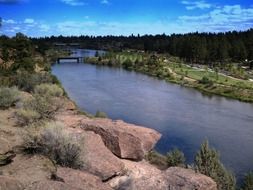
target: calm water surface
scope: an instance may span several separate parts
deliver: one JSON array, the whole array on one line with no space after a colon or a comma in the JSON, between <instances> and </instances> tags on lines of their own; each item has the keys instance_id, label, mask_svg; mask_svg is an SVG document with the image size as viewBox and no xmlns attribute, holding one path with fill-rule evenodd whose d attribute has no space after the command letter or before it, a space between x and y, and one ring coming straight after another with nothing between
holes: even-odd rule
<instances>
[{"instance_id":1,"label":"calm water surface","mask_svg":"<svg viewBox=\"0 0 253 190\"><path fill-rule=\"evenodd\" d=\"M253 169L253 104L245 103L216 96L206 96L196 90L183 87L166 82L134 72L128 71L122 69L78 63L61 63L53 66L53 72L62 83L70 98L75 101L80 108L94 114L99 110L107 113L110 118L117 119L155 129L161 133L162 137L155 148L160 152L164 153L176 146L184 152L189 163L193 161L195 153L199 148L200 144L206 139L220 152L223 163L235 173L240 180L245 172ZM79 50L75 54L89 56L94 55L95 51L83 51Z\"/></svg>"}]
</instances>

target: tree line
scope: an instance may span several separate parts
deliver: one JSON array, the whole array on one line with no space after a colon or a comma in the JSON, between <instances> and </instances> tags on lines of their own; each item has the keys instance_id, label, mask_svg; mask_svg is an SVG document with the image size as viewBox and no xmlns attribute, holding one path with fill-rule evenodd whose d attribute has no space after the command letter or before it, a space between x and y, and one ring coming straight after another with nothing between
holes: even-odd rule
<instances>
[{"instance_id":1,"label":"tree line","mask_svg":"<svg viewBox=\"0 0 253 190\"><path fill-rule=\"evenodd\" d=\"M180 34L164 35L166 34L158 35L146 35L142 36L138 35L124 36L70 36L66 37L62 36L55 36L40 38L31 38L42 50L51 45L58 42L65 43L80 43L82 48L99 49L118 51L129 49L144 51L149 52L167 53L173 56L179 57L189 63L206 64L211 66L214 64L222 64L234 62L239 63L245 62L253 60L253 28L246 31L234 31L222 33L200 33L196 32L194 33Z\"/></svg>"}]
</instances>

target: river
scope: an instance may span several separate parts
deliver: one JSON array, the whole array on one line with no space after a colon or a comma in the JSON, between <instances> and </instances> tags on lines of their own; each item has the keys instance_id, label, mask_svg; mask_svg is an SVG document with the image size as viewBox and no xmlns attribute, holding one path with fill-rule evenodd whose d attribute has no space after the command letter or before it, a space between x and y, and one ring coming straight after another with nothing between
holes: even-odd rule
<instances>
[{"instance_id":1,"label":"river","mask_svg":"<svg viewBox=\"0 0 253 190\"><path fill-rule=\"evenodd\" d=\"M253 104L245 103L217 96L207 96L193 89L183 87L160 80L132 71L128 71L123 69L79 63L65 62L64 63L56 64L52 67L52 72L61 82L70 98L75 101L81 109L93 114L98 110L106 112L109 117L113 119L121 119L127 122L136 124L152 128L160 132L162 136L156 147L157 152L165 153L174 147L177 147L184 152L188 163L193 162L196 153L200 145L205 139L209 140L211 146L215 147L221 153L221 158L225 166L233 171L240 181L245 172L253 169ZM75 55L93 56L95 51L76 50Z\"/></svg>"}]
</instances>

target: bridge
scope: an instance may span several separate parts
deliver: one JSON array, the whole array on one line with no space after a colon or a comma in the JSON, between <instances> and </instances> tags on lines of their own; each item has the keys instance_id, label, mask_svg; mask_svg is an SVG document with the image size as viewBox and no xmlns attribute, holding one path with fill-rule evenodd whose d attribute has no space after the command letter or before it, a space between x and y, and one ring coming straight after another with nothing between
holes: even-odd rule
<instances>
[{"instance_id":1,"label":"bridge","mask_svg":"<svg viewBox=\"0 0 253 190\"><path fill-rule=\"evenodd\" d=\"M78 43L54 43L53 45L57 48L64 49L75 48L79 48L82 46Z\"/></svg>"},{"instance_id":2,"label":"bridge","mask_svg":"<svg viewBox=\"0 0 253 190\"><path fill-rule=\"evenodd\" d=\"M83 63L84 61L84 57L61 57L57 58L57 63L61 63L62 60L76 60L77 63Z\"/></svg>"}]
</instances>

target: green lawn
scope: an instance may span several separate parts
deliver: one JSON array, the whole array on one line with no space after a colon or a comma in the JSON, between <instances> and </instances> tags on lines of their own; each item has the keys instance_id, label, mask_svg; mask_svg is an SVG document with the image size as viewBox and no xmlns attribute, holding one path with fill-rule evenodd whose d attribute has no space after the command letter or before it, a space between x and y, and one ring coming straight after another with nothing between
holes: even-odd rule
<instances>
[{"instance_id":1,"label":"green lawn","mask_svg":"<svg viewBox=\"0 0 253 190\"><path fill-rule=\"evenodd\" d=\"M204 76L208 77L208 78L217 83L227 85L231 85L245 88L249 88L253 89L253 82L248 81L240 79L234 79L230 77L222 75L223 74L218 74L218 78L215 72L207 71L189 67L183 64L180 65L176 63L173 63L168 65L172 68L174 68L174 72L180 75L184 75L184 77L187 73L187 77L197 80L201 80Z\"/></svg>"},{"instance_id":2,"label":"green lawn","mask_svg":"<svg viewBox=\"0 0 253 190\"><path fill-rule=\"evenodd\" d=\"M116 61L117 59L120 63L121 64L125 62L125 61L129 59L130 61L134 63L135 62L138 60L140 62L144 61L143 60L143 56L139 54L135 53L131 53L123 52L124 53L116 54Z\"/></svg>"}]
</instances>

